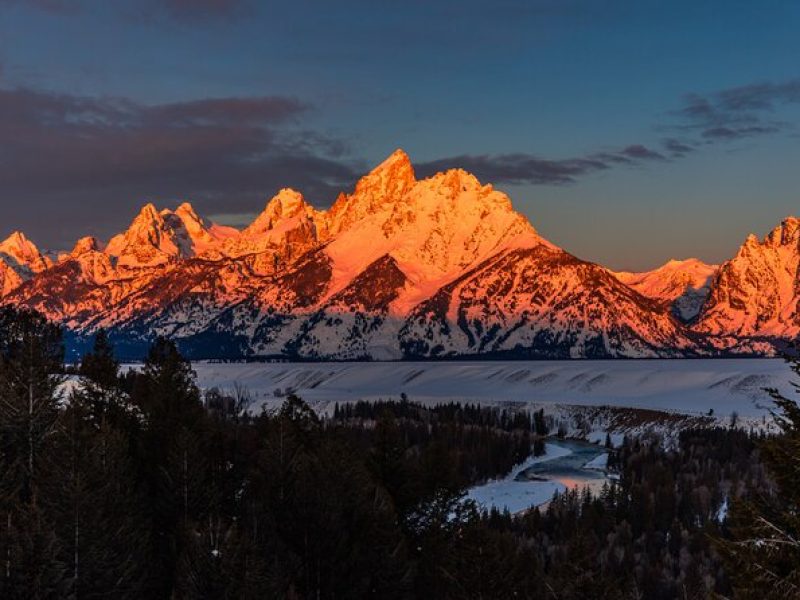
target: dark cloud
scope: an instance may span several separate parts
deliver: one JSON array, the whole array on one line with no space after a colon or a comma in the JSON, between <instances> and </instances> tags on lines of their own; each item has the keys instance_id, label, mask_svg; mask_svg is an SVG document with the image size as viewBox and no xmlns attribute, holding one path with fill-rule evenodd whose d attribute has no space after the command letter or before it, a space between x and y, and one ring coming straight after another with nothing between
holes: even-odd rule
<instances>
[{"instance_id":1,"label":"dark cloud","mask_svg":"<svg viewBox=\"0 0 800 600\"><path fill-rule=\"evenodd\" d=\"M82 7L80 0L0 0L0 7L13 5L30 7L53 14L65 15L74 14L80 12Z\"/></svg>"},{"instance_id":2,"label":"dark cloud","mask_svg":"<svg viewBox=\"0 0 800 600\"><path fill-rule=\"evenodd\" d=\"M510 184L559 185L573 183L584 176L623 164L633 165L652 160L666 160L664 156L642 145L630 145L617 152L607 152L591 154L584 157L555 160L522 153L494 155L461 155L423 163L416 166L416 171L424 176L450 168L462 168L474 174L483 181Z\"/></svg>"},{"instance_id":3,"label":"dark cloud","mask_svg":"<svg viewBox=\"0 0 800 600\"><path fill-rule=\"evenodd\" d=\"M782 105L800 103L800 80L791 80L783 83L757 83L720 90L706 95L693 93L685 96L682 106L672 113L682 120L677 127L685 131L696 132L708 143L727 141L775 133L792 129L792 124L779 121L774 118L774 112Z\"/></svg>"},{"instance_id":4,"label":"dark cloud","mask_svg":"<svg viewBox=\"0 0 800 600\"><path fill-rule=\"evenodd\" d=\"M784 83L757 83L728 89L717 92L716 99L719 105L724 109L730 111L748 111L763 110L772 111L778 104L787 103L800 103L800 80L792 80Z\"/></svg>"},{"instance_id":5,"label":"dark cloud","mask_svg":"<svg viewBox=\"0 0 800 600\"><path fill-rule=\"evenodd\" d=\"M669 127L678 129L687 136L665 138L661 143L664 153L641 144L633 144L613 152L599 152L582 157L554 160L528 154L476 155L461 155L429 162L419 166L419 172L428 173L447 168L460 166L475 173L483 180L511 184L546 184L555 185L572 183L584 176L613 167L682 158L696 150L699 145L710 144L775 133L792 129L792 124L775 120L773 114L780 105L800 102L800 79L782 83L759 83L721 90L707 95L689 94L684 97L683 105L671 114L680 118L681 123Z\"/></svg>"},{"instance_id":6,"label":"dark cloud","mask_svg":"<svg viewBox=\"0 0 800 600\"><path fill-rule=\"evenodd\" d=\"M283 97L227 98L144 106L126 99L71 96L26 89L0 89L0 197L16 200L4 203L4 220L22 226L29 223L47 245L65 245L77 233L102 223L118 228L146 199L167 204L188 197L204 212L235 213L256 210L271 193L284 186L298 187L317 205L331 201L339 190L351 186L364 165L348 158L345 143L299 127L299 120L310 108L296 99ZM52 217L45 220L30 216L33 208ZM104 237L113 231L96 231Z\"/></svg>"},{"instance_id":7,"label":"dark cloud","mask_svg":"<svg viewBox=\"0 0 800 600\"><path fill-rule=\"evenodd\" d=\"M694 147L680 140L672 138L669 138L662 141L662 145L670 154L674 158L680 158L694 151Z\"/></svg>"},{"instance_id":8,"label":"dark cloud","mask_svg":"<svg viewBox=\"0 0 800 600\"><path fill-rule=\"evenodd\" d=\"M115 0L117 8L122 15L148 20L163 18L181 22L192 23L234 19L251 15L255 8L255 0ZM75 15L83 12L87 0L0 0L0 6L25 6L56 15Z\"/></svg>"},{"instance_id":9,"label":"dark cloud","mask_svg":"<svg viewBox=\"0 0 800 600\"><path fill-rule=\"evenodd\" d=\"M168 127L177 125L188 126L224 125L231 126L258 126L288 120L307 110L308 106L296 99L284 97L262 97L258 98L234 98L208 99L160 105L143 109L142 114L155 125Z\"/></svg>"},{"instance_id":10,"label":"dark cloud","mask_svg":"<svg viewBox=\"0 0 800 600\"><path fill-rule=\"evenodd\" d=\"M24 228L48 246L66 247L76 235L90 233L106 238L124 225L146 199L167 206L189 198L202 213L240 215L257 211L271 194L283 186L297 187L317 206L331 202L340 190L350 189L366 165L353 158L346 141L302 127L302 120L312 108L295 98L280 96L206 99L147 106L125 98L78 96L21 88L0 90L0 196L11 199L4 214L5 221ZM486 182L564 185L587 175L610 168L666 159L662 154L639 144L574 158L550 159L528 154L462 155L416 165L421 177L456 166L470 171ZM38 217L35 212L49 215L45 220Z\"/></svg>"},{"instance_id":11,"label":"dark cloud","mask_svg":"<svg viewBox=\"0 0 800 600\"><path fill-rule=\"evenodd\" d=\"M304 119L313 108L298 99L284 96L215 98L153 105L140 104L125 98L68 95L23 88L0 88L0 194L4 221L29 230L48 246L66 247L77 234L90 233L106 237L120 228L146 199L167 206L188 198L203 213L241 216L256 211L275 190L289 185L302 191L312 203L323 206L352 185L365 170L365 162L354 158L347 141L304 127ZM797 82L782 84L761 84L728 89L706 95L691 94L675 113L682 121L676 126L682 134L661 140L658 148L640 144L558 159L529 153L460 154L415 165L420 177L455 167L471 171L483 181L502 184L567 185L596 173L620 167L628 168L682 158L705 145L783 131L790 126L773 118L779 105L799 101Z\"/></svg>"},{"instance_id":12,"label":"dark cloud","mask_svg":"<svg viewBox=\"0 0 800 600\"><path fill-rule=\"evenodd\" d=\"M607 168L607 164L599 160L579 159L557 160L549 160L526 154L505 154L496 156L482 155L461 155L428 162L416 165L416 172L423 176L451 168L462 168L474 174L483 181L499 183L519 184L523 183L538 184L561 184L574 182L576 178L601 169Z\"/></svg>"},{"instance_id":13,"label":"dark cloud","mask_svg":"<svg viewBox=\"0 0 800 600\"><path fill-rule=\"evenodd\" d=\"M640 160L665 160L665 157L661 154L646 147L640 144L637 144L628 146L621 151L621 154L629 158Z\"/></svg>"},{"instance_id":14,"label":"dark cloud","mask_svg":"<svg viewBox=\"0 0 800 600\"><path fill-rule=\"evenodd\" d=\"M597 160L610 165L617 165L632 164L634 160L622 153L604 152L600 152L590 155L592 159Z\"/></svg>"},{"instance_id":15,"label":"dark cloud","mask_svg":"<svg viewBox=\"0 0 800 600\"><path fill-rule=\"evenodd\" d=\"M205 22L219 20L228 20L243 17L251 14L254 9L253 0L146 0L141 8L143 17L164 17L178 21L187 22Z\"/></svg>"},{"instance_id":16,"label":"dark cloud","mask_svg":"<svg viewBox=\"0 0 800 600\"><path fill-rule=\"evenodd\" d=\"M722 126L714 127L704 130L701 134L703 138L711 140L731 140L778 132L781 128L776 125L754 125L752 126L746 126L732 127Z\"/></svg>"}]
</instances>

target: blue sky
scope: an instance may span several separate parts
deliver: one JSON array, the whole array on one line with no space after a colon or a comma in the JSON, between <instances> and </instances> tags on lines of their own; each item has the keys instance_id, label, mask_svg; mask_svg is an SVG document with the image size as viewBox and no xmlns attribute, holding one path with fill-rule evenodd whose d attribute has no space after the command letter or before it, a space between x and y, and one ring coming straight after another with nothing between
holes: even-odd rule
<instances>
[{"instance_id":1,"label":"blue sky","mask_svg":"<svg viewBox=\"0 0 800 600\"><path fill-rule=\"evenodd\" d=\"M65 247L87 231L103 237L124 227L145 199L170 207L187 198L204 214L221 216L254 213L283 184L300 188L314 205L328 206L339 189L350 189L357 176L398 147L406 149L422 175L449 166L463 166L509 193L515 204L545 236L579 256L617 268L646 269L672 258L695 256L711 262L729 258L749 231L762 235L786 215L799 213L800 105L800 4L793 2L613 2L567 0L423 1L257 2L249 0L0 0L0 219L4 232L20 227L43 246Z\"/></svg>"}]
</instances>

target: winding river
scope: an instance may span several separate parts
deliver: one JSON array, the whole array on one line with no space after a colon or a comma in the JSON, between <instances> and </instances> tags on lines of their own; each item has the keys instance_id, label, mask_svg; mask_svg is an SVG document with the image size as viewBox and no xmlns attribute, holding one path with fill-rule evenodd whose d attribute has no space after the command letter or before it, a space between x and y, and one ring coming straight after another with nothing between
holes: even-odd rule
<instances>
[{"instance_id":1,"label":"winding river","mask_svg":"<svg viewBox=\"0 0 800 600\"><path fill-rule=\"evenodd\" d=\"M605 448L597 445L575 440L552 440L546 442L546 454L538 457L530 457L524 462L514 468L508 476L469 489L466 496L488 509L495 507L499 510L507 509L513 513L524 511L533 506L544 506L552 499L554 493L577 487L582 488L587 486L596 493L609 478L604 469L607 452Z\"/></svg>"}]
</instances>

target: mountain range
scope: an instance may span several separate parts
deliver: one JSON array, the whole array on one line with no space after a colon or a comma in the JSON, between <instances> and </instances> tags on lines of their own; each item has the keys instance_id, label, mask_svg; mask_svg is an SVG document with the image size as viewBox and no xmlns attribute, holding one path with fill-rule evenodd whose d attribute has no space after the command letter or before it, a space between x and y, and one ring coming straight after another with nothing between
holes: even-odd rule
<instances>
[{"instance_id":1,"label":"mountain range","mask_svg":"<svg viewBox=\"0 0 800 600\"><path fill-rule=\"evenodd\" d=\"M139 358L156 335L170 336L192 358L286 357L321 360L443 358L467 356L545 358L678 357L775 354L799 334L800 219L789 217L762 240L750 235L733 258L719 266L692 259L670 262L647 273L616 272L576 257L543 238L504 194L459 168L417 180L409 157L399 149L358 182L351 194L341 193L328 210L314 209L297 190L281 189L250 225L241 230L208 222L186 202L173 211L145 205L127 230L104 243L91 237L79 239L72 251L53 258L44 254L19 231L0 244L0 295L4 304L36 309L66 327L69 350L77 353L100 327L108 330L123 357Z\"/></svg>"}]
</instances>

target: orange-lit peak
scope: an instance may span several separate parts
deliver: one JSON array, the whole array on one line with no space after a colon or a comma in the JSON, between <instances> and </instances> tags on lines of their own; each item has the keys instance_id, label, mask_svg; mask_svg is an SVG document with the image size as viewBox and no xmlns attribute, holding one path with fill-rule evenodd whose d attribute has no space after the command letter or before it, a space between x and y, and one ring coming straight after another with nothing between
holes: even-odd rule
<instances>
[{"instance_id":1,"label":"orange-lit peak","mask_svg":"<svg viewBox=\"0 0 800 600\"><path fill-rule=\"evenodd\" d=\"M372 197L379 194L392 198L407 191L416 181L412 164L407 154L401 149L397 149L390 156L377 166L368 174L360 179L356 186L355 194L368 194Z\"/></svg>"},{"instance_id":2,"label":"orange-lit peak","mask_svg":"<svg viewBox=\"0 0 800 600\"><path fill-rule=\"evenodd\" d=\"M264 210L242 233L247 237L264 233L275 228L281 221L313 212L313 208L305 201L303 195L299 192L290 188L283 188L267 203Z\"/></svg>"},{"instance_id":3,"label":"orange-lit peak","mask_svg":"<svg viewBox=\"0 0 800 600\"><path fill-rule=\"evenodd\" d=\"M97 239L91 235L78 239L69 256L77 257L99 249L99 244Z\"/></svg>"}]
</instances>

